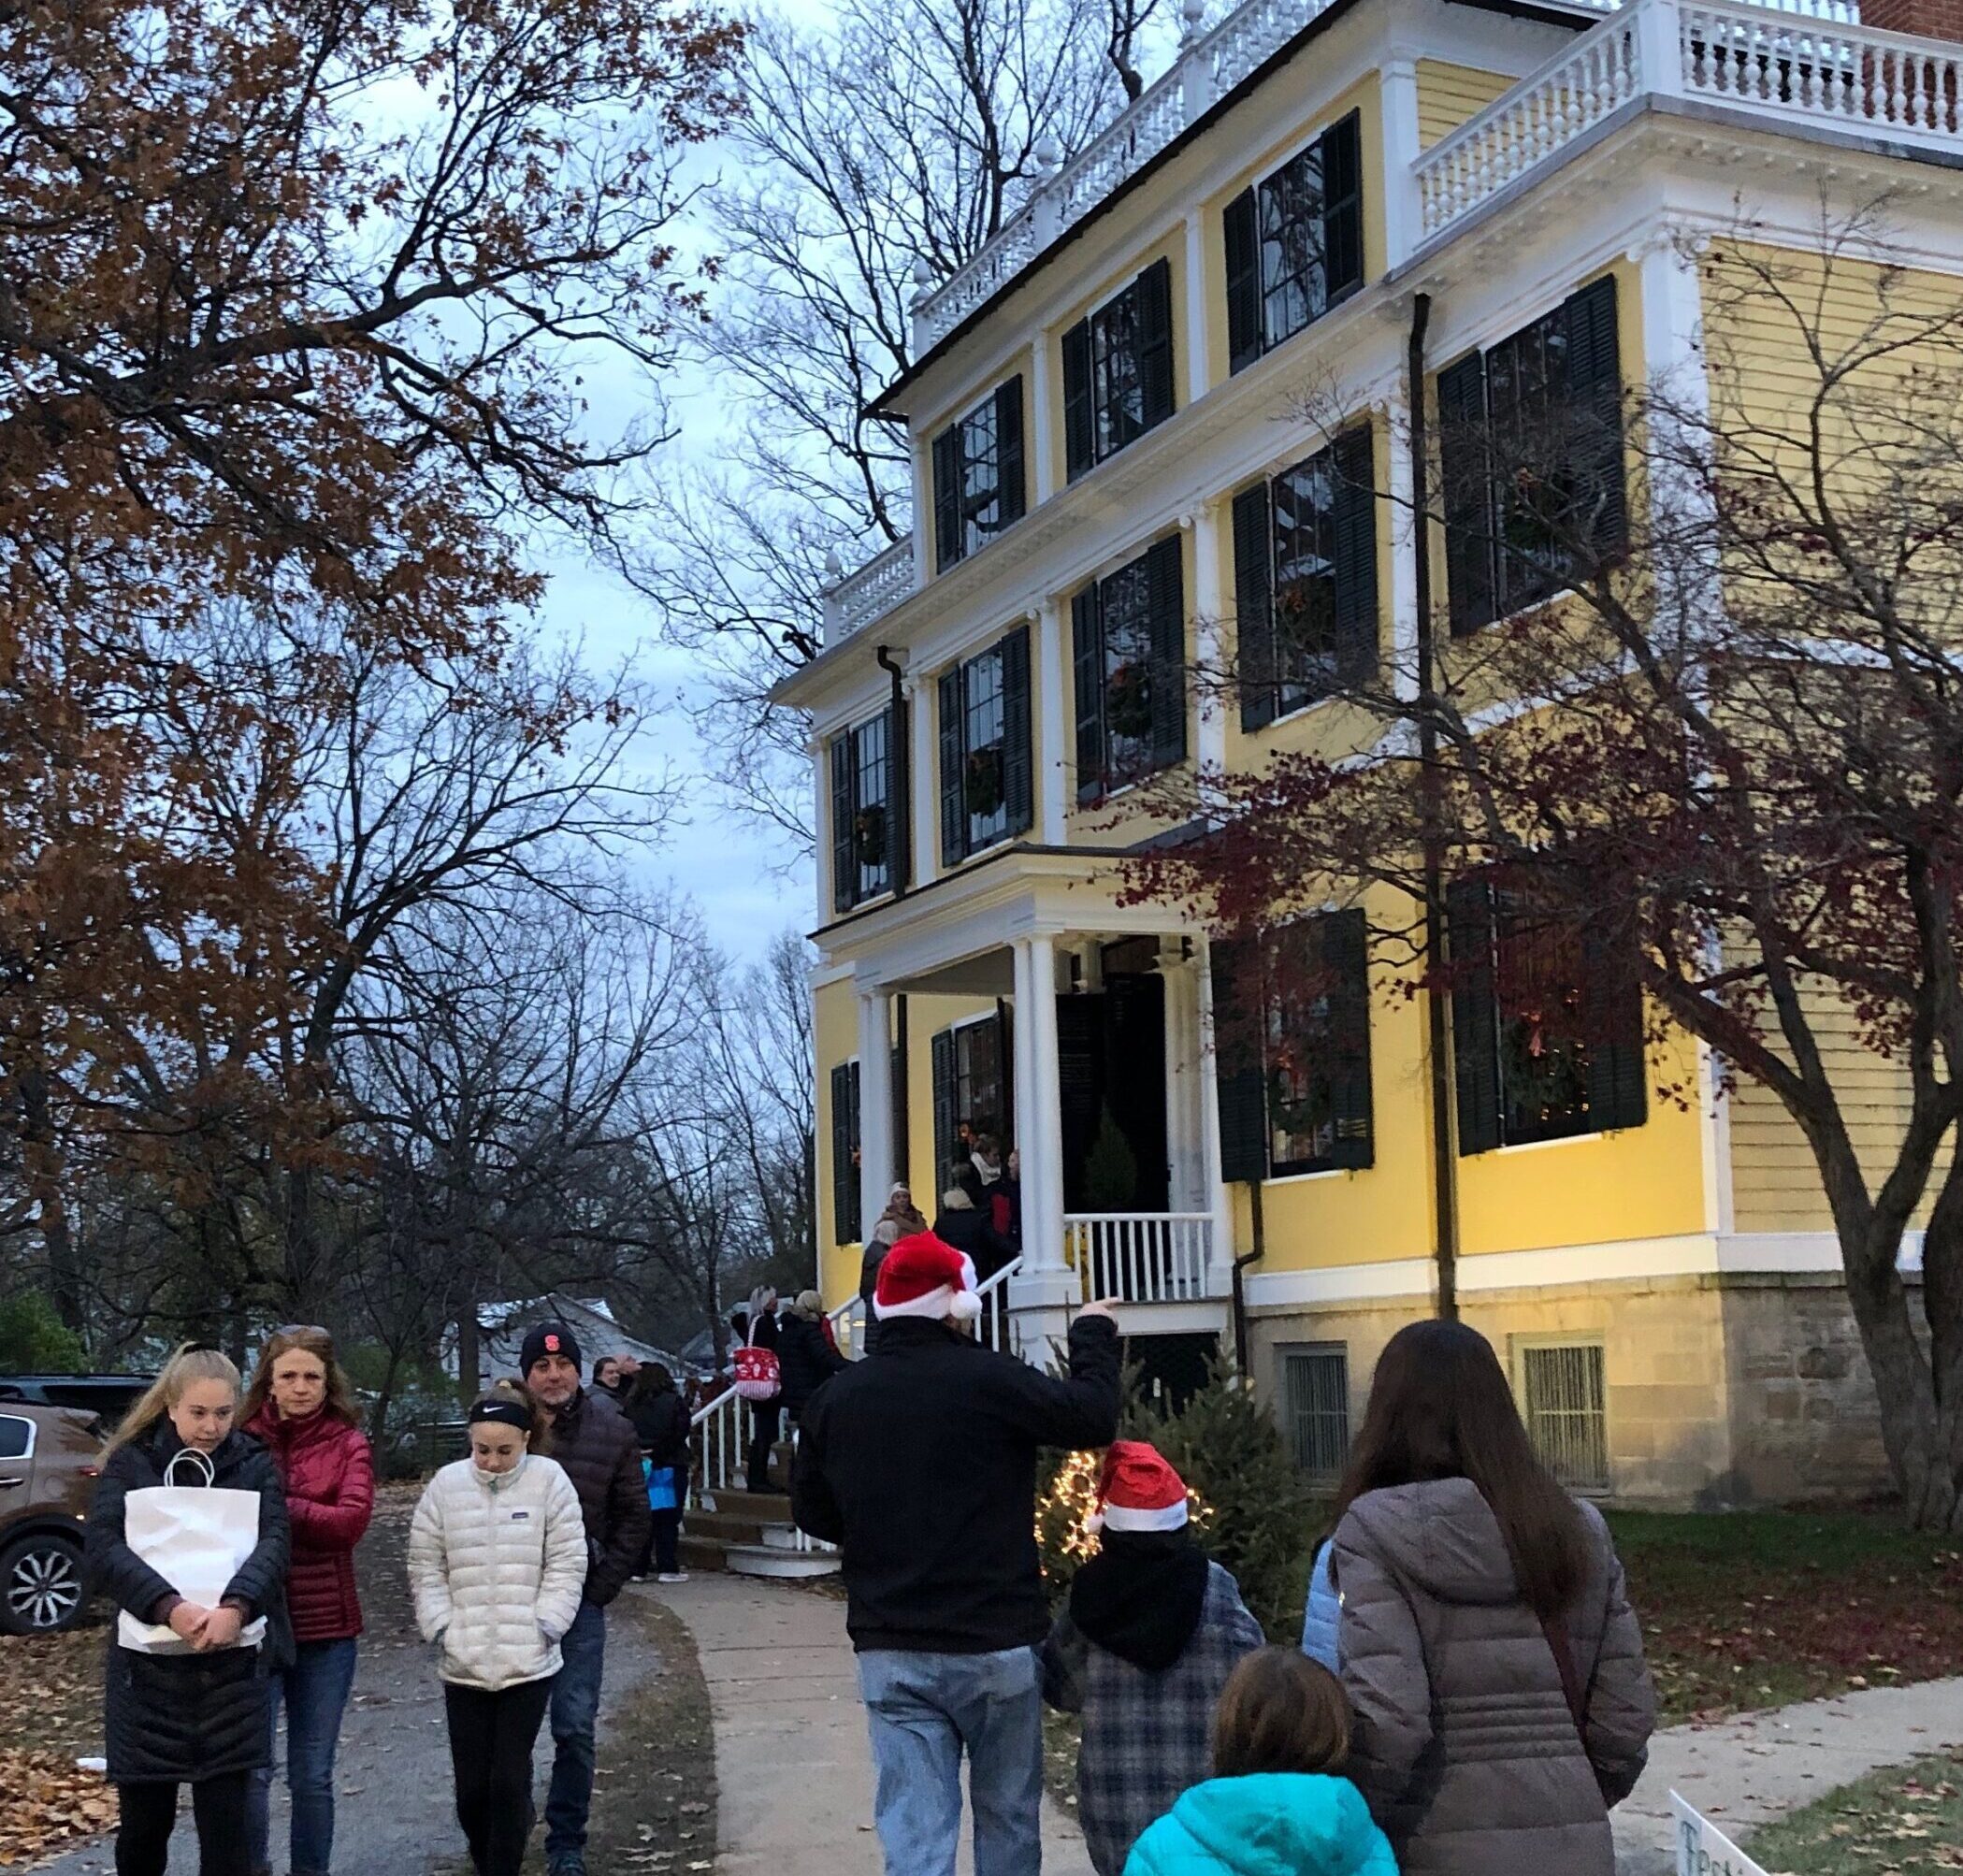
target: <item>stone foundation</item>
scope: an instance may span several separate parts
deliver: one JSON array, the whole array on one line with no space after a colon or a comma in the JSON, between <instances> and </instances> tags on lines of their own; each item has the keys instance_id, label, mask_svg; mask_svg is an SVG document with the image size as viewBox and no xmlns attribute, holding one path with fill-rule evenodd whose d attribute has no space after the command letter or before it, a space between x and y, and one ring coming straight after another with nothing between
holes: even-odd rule
<instances>
[{"instance_id":1,"label":"stone foundation","mask_svg":"<svg viewBox=\"0 0 1963 1876\"><path fill-rule=\"evenodd\" d=\"M1674 1509L1845 1501L1879 1495L1890 1489L1873 1388L1841 1282L1835 1276L1726 1275L1468 1293L1462 1300L1462 1319L1489 1337L1518 1386L1523 1345L1572 1339L1602 1346L1610 1484L1609 1502ZM1372 1375L1383 1346L1400 1326L1425 1312L1417 1299L1250 1311L1249 1321L1250 1362L1259 1390L1280 1407L1277 1350L1291 1344L1342 1344L1348 1351L1351 1432L1360 1427Z\"/></svg>"}]
</instances>

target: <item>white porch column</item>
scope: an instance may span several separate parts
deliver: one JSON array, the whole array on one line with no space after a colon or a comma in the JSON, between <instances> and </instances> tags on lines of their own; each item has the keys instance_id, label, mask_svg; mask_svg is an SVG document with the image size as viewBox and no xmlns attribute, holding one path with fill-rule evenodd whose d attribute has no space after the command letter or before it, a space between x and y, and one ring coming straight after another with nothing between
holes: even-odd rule
<instances>
[{"instance_id":1,"label":"white porch column","mask_svg":"<svg viewBox=\"0 0 1963 1876\"><path fill-rule=\"evenodd\" d=\"M1205 1206L1214 1217L1211 1251L1214 1276L1208 1289L1216 1294L1227 1294L1227 1276L1234 1256L1233 1207L1223 1177L1216 1086L1218 1040L1215 1027L1209 942L1202 936L1195 944L1196 997L1202 1043L1203 1086L1201 1104L1201 1134Z\"/></svg>"},{"instance_id":2,"label":"white porch column","mask_svg":"<svg viewBox=\"0 0 1963 1876\"><path fill-rule=\"evenodd\" d=\"M1009 1306L1016 1315L1025 1354L1040 1364L1046 1360L1045 1344L1066 1335L1070 1310L1080 1301L1079 1277L1063 1263L1061 1144L1056 1002L1056 947L1052 937L1042 935L1015 940L1015 1042L1022 1201L1023 1266L1010 1282Z\"/></svg>"},{"instance_id":3,"label":"white porch column","mask_svg":"<svg viewBox=\"0 0 1963 1876\"><path fill-rule=\"evenodd\" d=\"M1067 805L1066 765L1073 740L1065 721L1063 677L1066 657L1061 601L1046 598L1040 606L1036 637L1037 677L1038 831L1043 844L1056 846L1065 844Z\"/></svg>"},{"instance_id":4,"label":"white porch column","mask_svg":"<svg viewBox=\"0 0 1963 1876\"><path fill-rule=\"evenodd\" d=\"M858 995L861 1237L868 1233L884 1210L893 1180L894 1134L892 1106L891 1042L888 994L885 988L859 986Z\"/></svg>"},{"instance_id":5,"label":"white porch column","mask_svg":"<svg viewBox=\"0 0 1963 1876\"><path fill-rule=\"evenodd\" d=\"M1385 484L1390 503L1393 546L1390 584L1391 598L1389 671L1394 696L1415 702L1418 695L1418 636L1421 602L1414 560L1415 489L1412 472L1410 414L1407 394L1399 391L1387 399L1385 430L1388 453ZM1427 491L1432 502L1436 503L1436 488Z\"/></svg>"}]
</instances>

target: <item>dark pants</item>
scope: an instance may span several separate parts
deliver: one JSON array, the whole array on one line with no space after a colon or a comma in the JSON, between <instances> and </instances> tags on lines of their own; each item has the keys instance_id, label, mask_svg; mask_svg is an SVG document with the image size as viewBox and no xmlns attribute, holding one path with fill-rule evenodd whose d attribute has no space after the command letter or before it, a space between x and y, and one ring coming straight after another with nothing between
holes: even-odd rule
<instances>
[{"instance_id":1,"label":"dark pants","mask_svg":"<svg viewBox=\"0 0 1963 1876\"><path fill-rule=\"evenodd\" d=\"M752 1436L748 1457L747 1479L748 1489L755 1494L770 1491L769 1472L772 1454L779 1436L781 1407L778 1402L751 1403Z\"/></svg>"},{"instance_id":2,"label":"dark pants","mask_svg":"<svg viewBox=\"0 0 1963 1876\"><path fill-rule=\"evenodd\" d=\"M646 1574L651 1561L656 1573L666 1575L679 1573L678 1541L682 1519L680 1507L652 1509L650 1537L644 1549L641 1567L642 1574Z\"/></svg>"},{"instance_id":3,"label":"dark pants","mask_svg":"<svg viewBox=\"0 0 1963 1876\"><path fill-rule=\"evenodd\" d=\"M445 1683L444 1692L455 1789L456 1811L478 1876L519 1876L534 1813L531 1800L533 1748L554 1687L554 1676L491 1692Z\"/></svg>"},{"instance_id":4,"label":"dark pants","mask_svg":"<svg viewBox=\"0 0 1963 1876\"><path fill-rule=\"evenodd\" d=\"M198 1840L200 1876L247 1876L250 1869L247 1824L249 1772L238 1771L195 1782L192 1785L194 1813ZM115 1844L115 1864L118 1876L165 1876L180 1790L176 1782L144 1781L119 1784L120 1821Z\"/></svg>"},{"instance_id":5,"label":"dark pants","mask_svg":"<svg viewBox=\"0 0 1963 1876\"><path fill-rule=\"evenodd\" d=\"M334 1766L339 1730L355 1670L357 1643L352 1638L296 1643L295 1662L270 1676L269 1729L276 1748L281 1705L287 1712L286 1775L291 1798L290 1869L294 1876L325 1876L330 1870L334 1827ZM252 1776L249 1839L252 1869L271 1868L269 1814L274 1768L270 1761Z\"/></svg>"},{"instance_id":6,"label":"dark pants","mask_svg":"<svg viewBox=\"0 0 1963 1876\"><path fill-rule=\"evenodd\" d=\"M604 1610L584 1600L572 1625L560 1641L563 1666L555 1684L551 1703L551 1730L556 1748L546 1808L546 1854L548 1865L583 1857L595 1773L597 1718L603 1675L605 1633Z\"/></svg>"}]
</instances>

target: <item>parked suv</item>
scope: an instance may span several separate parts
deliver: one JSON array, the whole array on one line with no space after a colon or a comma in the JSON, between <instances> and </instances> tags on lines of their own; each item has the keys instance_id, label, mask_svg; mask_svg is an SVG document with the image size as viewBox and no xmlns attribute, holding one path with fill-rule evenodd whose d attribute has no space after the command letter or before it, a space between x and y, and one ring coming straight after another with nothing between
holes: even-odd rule
<instances>
[{"instance_id":1,"label":"parked suv","mask_svg":"<svg viewBox=\"0 0 1963 1876\"><path fill-rule=\"evenodd\" d=\"M0 1407L8 1401L85 1409L100 1416L106 1427L113 1428L148 1388L154 1377L100 1373L74 1375L0 1375Z\"/></svg>"},{"instance_id":2,"label":"parked suv","mask_svg":"<svg viewBox=\"0 0 1963 1876\"><path fill-rule=\"evenodd\" d=\"M54 1632L75 1624L86 1605L82 1566L82 1531L99 1467L105 1429L97 1413L85 1409L0 1398L0 1633L19 1635Z\"/></svg>"}]
</instances>

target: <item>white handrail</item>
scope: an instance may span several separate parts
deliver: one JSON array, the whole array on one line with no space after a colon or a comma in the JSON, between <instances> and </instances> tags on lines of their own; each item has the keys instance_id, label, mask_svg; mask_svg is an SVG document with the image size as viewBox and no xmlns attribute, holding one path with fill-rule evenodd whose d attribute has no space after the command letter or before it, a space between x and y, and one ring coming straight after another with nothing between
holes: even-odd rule
<instances>
[{"instance_id":1,"label":"white handrail","mask_svg":"<svg viewBox=\"0 0 1963 1876\"><path fill-rule=\"evenodd\" d=\"M914 547L911 533L831 585L823 594L824 636L827 646L836 644L888 612L912 591L914 581Z\"/></svg>"}]
</instances>

